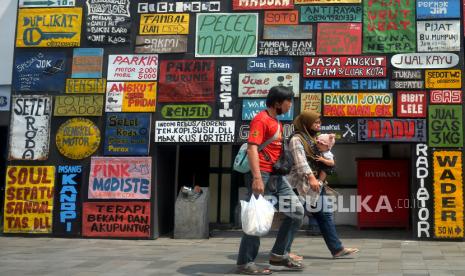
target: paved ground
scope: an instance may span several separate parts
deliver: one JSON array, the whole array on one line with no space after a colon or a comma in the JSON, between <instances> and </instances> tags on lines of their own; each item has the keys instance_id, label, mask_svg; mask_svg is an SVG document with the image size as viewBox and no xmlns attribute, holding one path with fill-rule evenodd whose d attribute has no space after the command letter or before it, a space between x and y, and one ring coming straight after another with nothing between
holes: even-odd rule
<instances>
[{"instance_id":1,"label":"paved ground","mask_svg":"<svg viewBox=\"0 0 465 276\"><path fill-rule=\"evenodd\" d=\"M235 261L241 232L214 232L213 237L208 240L176 240L165 238L147 241L87 239L38 238L0 237L0 275L10 276L19 275L110 275L114 276L123 275L137 276L142 275L217 275L232 274L235 269ZM321 237L308 236L300 232L295 244L295 251L304 255L306 268L303 273L279 271L276 275L396 275L465 275L465 242L442 242L430 241L422 242L410 240L410 234L396 230L367 230L359 231L352 228L340 228L339 233L346 247L358 247L362 250L355 258L332 260ZM258 261L265 264L267 260L267 252L274 241L272 237L262 238L261 254Z\"/></svg>"}]
</instances>

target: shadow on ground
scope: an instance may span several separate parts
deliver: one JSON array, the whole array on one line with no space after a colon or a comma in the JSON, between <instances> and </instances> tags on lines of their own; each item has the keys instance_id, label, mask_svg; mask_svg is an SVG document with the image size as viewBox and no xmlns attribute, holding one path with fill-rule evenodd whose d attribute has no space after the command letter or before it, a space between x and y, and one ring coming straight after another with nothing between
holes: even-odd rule
<instances>
[{"instance_id":1,"label":"shadow on ground","mask_svg":"<svg viewBox=\"0 0 465 276\"><path fill-rule=\"evenodd\" d=\"M218 275L231 274L235 274L236 270L236 266L233 264L195 264L191 265L183 266L176 271L181 274L188 275Z\"/></svg>"}]
</instances>

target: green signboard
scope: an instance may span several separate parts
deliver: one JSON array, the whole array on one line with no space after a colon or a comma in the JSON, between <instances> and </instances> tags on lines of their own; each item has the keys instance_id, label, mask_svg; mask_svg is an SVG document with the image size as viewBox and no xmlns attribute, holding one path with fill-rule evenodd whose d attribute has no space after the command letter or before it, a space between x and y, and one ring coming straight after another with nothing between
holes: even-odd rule
<instances>
[{"instance_id":1,"label":"green signboard","mask_svg":"<svg viewBox=\"0 0 465 276\"><path fill-rule=\"evenodd\" d=\"M428 139L430 147L463 147L463 131L462 110L462 106L456 105L430 105L428 114L429 122L429 126Z\"/></svg>"},{"instance_id":2,"label":"green signboard","mask_svg":"<svg viewBox=\"0 0 465 276\"><path fill-rule=\"evenodd\" d=\"M204 119L209 118L212 114L212 109L209 105L205 104L174 104L170 105L166 105L162 107L161 111L163 118L168 119Z\"/></svg>"},{"instance_id":3,"label":"green signboard","mask_svg":"<svg viewBox=\"0 0 465 276\"><path fill-rule=\"evenodd\" d=\"M303 6L300 6L300 23L315 22L362 22L362 6L360 5L334 6L336 5L307 5Z\"/></svg>"}]
</instances>

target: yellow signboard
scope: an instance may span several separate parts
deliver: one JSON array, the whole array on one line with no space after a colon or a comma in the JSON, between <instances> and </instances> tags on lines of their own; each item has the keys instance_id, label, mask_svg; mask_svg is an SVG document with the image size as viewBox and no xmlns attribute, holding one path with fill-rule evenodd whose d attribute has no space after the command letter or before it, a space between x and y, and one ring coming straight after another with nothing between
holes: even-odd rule
<instances>
[{"instance_id":1,"label":"yellow signboard","mask_svg":"<svg viewBox=\"0 0 465 276\"><path fill-rule=\"evenodd\" d=\"M185 13L179 13L171 14L142 14L140 21L140 33L138 34L145 35L170 34L189 34L189 14Z\"/></svg>"},{"instance_id":2,"label":"yellow signboard","mask_svg":"<svg viewBox=\"0 0 465 276\"><path fill-rule=\"evenodd\" d=\"M56 144L60 153L66 157L77 160L86 158L93 154L99 147L101 138L100 135L100 131L96 125L90 120L83 118L73 118L68 120L60 126L56 134Z\"/></svg>"},{"instance_id":3,"label":"yellow signboard","mask_svg":"<svg viewBox=\"0 0 465 276\"><path fill-rule=\"evenodd\" d=\"M4 233L52 233L53 204L54 192L55 166L8 166L6 175L5 207L4 212Z\"/></svg>"},{"instance_id":4,"label":"yellow signboard","mask_svg":"<svg viewBox=\"0 0 465 276\"><path fill-rule=\"evenodd\" d=\"M393 117L393 97L392 93L381 93L379 92L373 93L340 92L342 93L323 93L323 110L324 116L333 117Z\"/></svg>"},{"instance_id":5,"label":"yellow signboard","mask_svg":"<svg viewBox=\"0 0 465 276\"><path fill-rule=\"evenodd\" d=\"M333 4L350 3L361 3L361 0L294 0L294 4L298 5L301 4Z\"/></svg>"},{"instance_id":6,"label":"yellow signboard","mask_svg":"<svg viewBox=\"0 0 465 276\"><path fill-rule=\"evenodd\" d=\"M16 42L16 47L79 47L81 34L82 8L36 8L34 9L19 9Z\"/></svg>"},{"instance_id":7,"label":"yellow signboard","mask_svg":"<svg viewBox=\"0 0 465 276\"><path fill-rule=\"evenodd\" d=\"M314 111L318 113L321 113L321 108L322 94L320 93L302 93L300 94L301 98L301 112L304 111Z\"/></svg>"},{"instance_id":8,"label":"yellow signboard","mask_svg":"<svg viewBox=\"0 0 465 276\"><path fill-rule=\"evenodd\" d=\"M107 82L106 108L106 112L154 112L156 109L156 100L157 82Z\"/></svg>"},{"instance_id":9,"label":"yellow signboard","mask_svg":"<svg viewBox=\"0 0 465 276\"><path fill-rule=\"evenodd\" d=\"M462 87L461 82L462 77L461 76L461 70L426 70L425 77L426 79L425 83L425 87L431 89L447 89L460 88Z\"/></svg>"},{"instance_id":10,"label":"yellow signboard","mask_svg":"<svg viewBox=\"0 0 465 276\"><path fill-rule=\"evenodd\" d=\"M434 220L435 224L434 231L436 238L464 238L464 219L463 214L464 210L463 199L462 153L459 151L437 151L433 153L434 183Z\"/></svg>"},{"instance_id":11,"label":"yellow signboard","mask_svg":"<svg viewBox=\"0 0 465 276\"><path fill-rule=\"evenodd\" d=\"M66 82L66 88L65 93L105 93L106 83L106 79L67 79Z\"/></svg>"}]
</instances>

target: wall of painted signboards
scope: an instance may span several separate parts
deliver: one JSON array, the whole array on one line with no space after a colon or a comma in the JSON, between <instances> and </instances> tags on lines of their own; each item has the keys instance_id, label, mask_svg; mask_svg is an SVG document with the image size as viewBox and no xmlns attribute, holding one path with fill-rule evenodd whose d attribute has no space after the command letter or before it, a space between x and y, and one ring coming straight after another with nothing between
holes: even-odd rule
<instances>
[{"instance_id":1,"label":"wall of painted signboards","mask_svg":"<svg viewBox=\"0 0 465 276\"><path fill-rule=\"evenodd\" d=\"M164 196L156 193L157 177L156 164L164 161L162 156L156 156L159 145L197 145L240 144L247 139L249 120L265 107L265 98L269 88L276 85L291 87L295 94L293 109L280 117L287 135L291 133L291 121L301 110L316 110L324 115L324 131L337 133L337 144L410 143L413 149L412 164L411 197L416 203L412 213L415 238L463 239L463 114L462 110L463 30L462 2L458 0L250 0L187 1L99 0L19 0L13 71L8 159L4 212L4 234L50 234L56 236L138 238L154 238L157 227L157 198Z\"/></svg>"}]
</instances>

